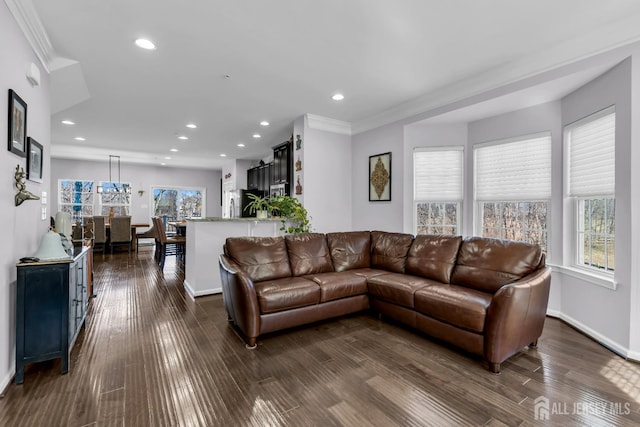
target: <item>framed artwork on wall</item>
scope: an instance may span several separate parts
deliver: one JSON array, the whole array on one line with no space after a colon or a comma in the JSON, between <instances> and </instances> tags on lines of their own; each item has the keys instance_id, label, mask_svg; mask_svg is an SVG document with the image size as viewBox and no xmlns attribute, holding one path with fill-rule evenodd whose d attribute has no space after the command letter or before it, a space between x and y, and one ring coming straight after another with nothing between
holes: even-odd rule
<instances>
[{"instance_id":1,"label":"framed artwork on wall","mask_svg":"<svg viewBox=\"0 0 640 427\"><path fill-rule=\"evenodd\" d=\"M31 181L42 183L43 181L43 146L31 137L28 137L28 142L27 171L27 179Z\"/></svg>"},{"instance_id":2,"label":"framed artwork on wall","mask_svg":"<svg viewBox=\"0 0 640 427\"><path fill-rule=\"evenodd\" d=\"M370 156L369 157L369 201L391 201L391 152Z\"/></svg>"},{"instance_id":3,"label":"framed artwork on wall","mask_svg":"<svg viewBox=\"0 0 640 427\"><path fill-rule=\"evenodd\" d=\"M27 105L13 90L9 89L8 123L8 150L21 157L26 157L27 133Z\"/></svg>"}]
</instances>

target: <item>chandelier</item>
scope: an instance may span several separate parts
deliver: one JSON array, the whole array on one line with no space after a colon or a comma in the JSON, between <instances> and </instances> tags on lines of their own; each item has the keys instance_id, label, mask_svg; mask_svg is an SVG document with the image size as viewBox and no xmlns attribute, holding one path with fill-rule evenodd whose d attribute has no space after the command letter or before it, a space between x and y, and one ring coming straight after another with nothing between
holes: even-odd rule
<instances>
[{"instance_id":1,"label":"chandelier","mask_svg":"<svg viewBox=\"0 0 640 427\"><path fill-rule=\"evenodd\" d=\"M109 155L109 185L101 186L97 186L97 193L121 193L123 192L128 194L131 193L131 188L129 184L121 184L121 174L120 155ZM112 178L112 173L114 166L114 162L117 169L117 182L114 182Z\"/></svg>"}]
</instances>

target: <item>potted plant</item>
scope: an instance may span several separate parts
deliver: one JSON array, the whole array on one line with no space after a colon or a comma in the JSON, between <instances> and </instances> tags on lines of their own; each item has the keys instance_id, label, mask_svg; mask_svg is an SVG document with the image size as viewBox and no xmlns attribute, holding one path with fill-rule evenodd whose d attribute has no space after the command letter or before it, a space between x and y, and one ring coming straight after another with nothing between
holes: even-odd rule
<instances>
[{"instance_id":1,"label":"potted plant","mask_svg":"<svg viewBox=\"0 0 640 427\"><path fill-rule=\"evenodd\" d=\"M291 234L300 233L305 233L310 232L311 226L307 211L297 198L289 196L274 196L269 199L269 205L270 209L276 212L280 217L282 225L280 229L281 230Z\"/></svg>"},{"instance_id":2,"label":"potted plant","mask_svg":"<svg viewBox=\"0 0 640 427\"><path fill-rule=\"evenodd\" d=\"M255 194L248 193L247 197L252 200L245 206L244 210L248 210L250 214L256 214L256 219L267 219L270 206L270 199L266 196L262 197Z\"/></svg>"}]
</instances>

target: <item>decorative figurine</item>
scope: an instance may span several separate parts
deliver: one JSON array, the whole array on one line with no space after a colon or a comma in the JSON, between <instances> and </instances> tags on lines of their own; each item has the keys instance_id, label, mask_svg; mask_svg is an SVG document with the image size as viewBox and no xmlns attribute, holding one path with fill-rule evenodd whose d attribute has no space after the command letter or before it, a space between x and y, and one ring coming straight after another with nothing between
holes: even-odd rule
<instances>
[{"instance_id":1,"label":"decorative figurine","mask_svg":"<svg viewBox=\"0 0 640 427\"><path fill-rule=\"evenodd\" d=\"M296 138L296 150L300 150L301 148L302 143L301 136L298 134Z\"/></svg>"},{"instance_id":2,"label":"decorative figurine","mask_svg":"<svg viewBox=\"0 0 640 427\"><path fill-rule=\"evenodd\" d=\"M297 183L295 187L295 194L297 195L301 195L302 193L302 186L300 182L300 176L298 176L297 179Z\"/></svg>"},{"instance_id":3,"label":"decorative figurine","mask_svg":"<svg viewBox=\"0 0 640 427\"><path fill-rule=\"evenodd\" d=\"M26 180L26 174L23 168L18 164L16 167L16 169L14 177L15 181L15 185L19 192L15 196L15 206L19 206L26 200L38 200L41 198L35 195L27 190L26 189L25 178Z\"/></svg>"},{"instance_id":4,"label":"decorative figurine","mask_svg":"<svg viewBox=\"0 0 640 427\"><path fill-rule=\"evenodd\" d=\"M300 157L298 157L298 159L295 163L295 170L297 171L301 171L302 169L302 163L300 159Z\"/></svg>"}]
</instances>

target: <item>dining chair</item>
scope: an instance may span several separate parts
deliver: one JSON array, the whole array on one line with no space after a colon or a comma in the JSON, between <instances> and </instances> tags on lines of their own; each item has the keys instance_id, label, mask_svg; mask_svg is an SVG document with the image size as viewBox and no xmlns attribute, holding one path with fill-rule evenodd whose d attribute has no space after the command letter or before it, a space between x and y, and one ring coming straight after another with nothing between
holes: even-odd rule
<instances>
[{"instance_id":1,"label":"dining chair","mask_svg":"<svg viewBox=\"0 0 640 427\"><path fill-rule=\"evenodd\" d=\"M110 219L110 236L109 241L112 254L114 246L123 245L127 246L129 254L131 253L132 240L131 225L131 216L115 216Z\"/></svg>"},{"instance_id":2,"label":"dining chair","mask_svg":"<svg viewBox=\"0 0 640 427\"><path fill-rule=\"evenodd\" d=\"M142 239L154 239L154 243L156 239L155 223L154 225L153 220L152 218L152 222L151 227L147 230L143 232L136 233L136 251L137 253L140 246L139 240Z\"/></svg>"},{"instance_id":3,"label":"dining chair","mask_svg":"<svg viewBox=\"0 0 640 427\"><path fill-rule=\"evenodd\" d=\"M164 267L166 255L175 255L177 260L184 262L186 238L181 236L176 236L168 237L166 234L162 219L159 217L153 217L152 219L155 227L157 240L156 255L156 259L161 269L165 268Z\"/></svg>"},{"instance_id":4,"label":"dining chair","mask_svg":"<svg viewBox=\"0 0 640 427\"><path fill-rule=\"evenodd\" d=\"M93 233L94 247L94 251L99 247L104 253L107 240L106 229L106 224L104 216L92 216L93 226Z\"/></svg>"}]
</instances>

